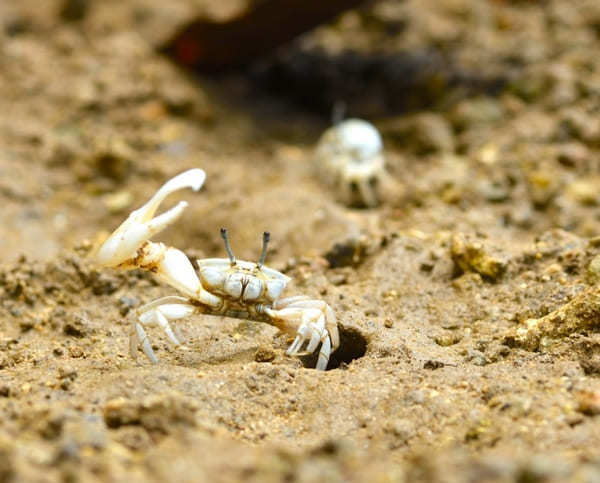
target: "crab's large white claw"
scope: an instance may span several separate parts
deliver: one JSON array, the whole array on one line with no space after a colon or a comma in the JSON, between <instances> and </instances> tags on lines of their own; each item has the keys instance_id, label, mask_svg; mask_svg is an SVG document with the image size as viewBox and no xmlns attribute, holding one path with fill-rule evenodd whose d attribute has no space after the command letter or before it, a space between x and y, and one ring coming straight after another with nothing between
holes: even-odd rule
<instances>
[{"instance_id":1,"label":"crab's large white claw","mask_svg":"<svg viewBox=\"0 0 600 483\"><path fill-rule=\"evenodd\" d=\"M136 252L141 245L152 236L160 232L179 217L187 206L187 203L183 201L159 216L153 218L161 202L169 195L174 192L188 187L197 192L202 186L206 176L204 171L200 169L191 169L176 176L165 183L146 204L131 213L127 219L122 223L104 243L97 252L96 259L98 263L104 266L117 266L136 256Z\"/></svg>"}]
</instances>

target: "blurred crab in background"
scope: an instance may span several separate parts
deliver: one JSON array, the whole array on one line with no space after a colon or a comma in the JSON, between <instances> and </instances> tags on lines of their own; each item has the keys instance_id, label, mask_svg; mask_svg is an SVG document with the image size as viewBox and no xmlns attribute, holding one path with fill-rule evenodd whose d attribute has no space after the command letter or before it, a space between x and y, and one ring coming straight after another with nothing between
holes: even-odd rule
<instances>
[{"instance_id":1,"label":"blurred crab in background","mask_svg":"<svg viewBox=\"0 0 600 483\"><path fill-rule=\"evenodd\" d=\"M365 206L369 208L377 206L380 202L381 186L388 175L385 169L382 138L376 128L369 122L358 119L349 119L337 122L323 133L317 145L314 159L316 167L322 178L335 189L340 200L348 206Z\"/></svg>"},{"instance_id":2,"label":"blurred crab in background","mask_svg":"<svg viewBox=\"0 0 600 483\"><path fill-rule=\"evenodd\" d=\"M316 368L324 371L327 367L330 355L339 345L339 336L335 314L326 302L301 295L279 298L291 278L264 265L270 233L264 232L262 251L258 262L236 260L230 246L227 230L220 229L228 258L212 258L199 260L197 273L185 254L176 248L148 240L179 218L187 206L185 200L160 215L154 216L162 201L173 192L189 187L196 191L204 184L205 174L202 169L191 169L167 181L144 206L134 211L109 237L98 250L96 258L99 265L127 270L138 268L150 271L159 279L178 290L183 296L167 296L146 304L137 310L130 337L130 354L135 358L140 344L146 356L154 363L158 361L143 327L159 325L174 344L180 345L183 339L177 328L171 327L171 322L196 313L228 316L266 322L297 336L285 353L291 356L308 355L320 347Z\"/></svg>"}]
</instances>

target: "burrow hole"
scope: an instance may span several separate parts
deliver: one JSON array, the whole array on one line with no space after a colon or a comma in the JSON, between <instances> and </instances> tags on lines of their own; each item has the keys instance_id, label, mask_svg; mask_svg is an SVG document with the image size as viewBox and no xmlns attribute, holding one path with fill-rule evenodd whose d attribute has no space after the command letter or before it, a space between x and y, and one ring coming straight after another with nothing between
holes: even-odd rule
<instances>
[{"instance_id":1,"label":"burrow hole","mask_svg":"<svg viewBox=\"0 0 600 483\"><path fill-rule=\"evenodd\" d=\"M363 357L367 350L367 339L356 328L350 327L345 327L342 325L338 325L340 340L340 345L336 351L331 355L327 370L337 369L350 363L354 360ZM306 356L300 358L305 368L314 368L317 362L319 350L317 349L313 354Z\"/></svg>"}]
</instances>

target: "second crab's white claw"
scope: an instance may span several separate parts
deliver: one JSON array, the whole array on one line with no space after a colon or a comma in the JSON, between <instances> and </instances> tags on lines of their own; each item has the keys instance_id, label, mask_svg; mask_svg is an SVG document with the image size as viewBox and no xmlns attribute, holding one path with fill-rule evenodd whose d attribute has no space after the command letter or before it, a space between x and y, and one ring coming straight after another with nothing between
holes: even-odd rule
<instances>
[{"instance_id":1,"label":"second crab's white claw","mask_svg":"<svg viewBox=\"0 0 600 483\"><path fill-rule=\"evenodd\" d=\"M119 226L100 248L96 256L97 262L104 266L117 266L136 255L136 251L143 242L162 230L177 219L187 207L187 203L182 201L174 207L157 217L153 218L161 202L169 195L174 192L188 187L196 191L202 187L206 176L204 170L196 168L184 172L174 177L164 184L146 204L131 213L127 219Z\"/></svg>"}]
</instances>

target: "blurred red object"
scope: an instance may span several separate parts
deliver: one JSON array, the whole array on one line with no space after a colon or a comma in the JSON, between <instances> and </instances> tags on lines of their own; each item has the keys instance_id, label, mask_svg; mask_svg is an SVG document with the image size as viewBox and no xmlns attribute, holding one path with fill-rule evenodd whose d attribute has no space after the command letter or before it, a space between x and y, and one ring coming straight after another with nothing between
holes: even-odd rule
<instances>
[{"instance_id":1,"label":"blurred red object","mask_svg":"<svg viewBox=\"0 0 600 483\"><path fill-rule=\"evenodd\" d=\"M320 24L329 21L345 10L350 9L364 2L364 0L263 0L233 19L220 23L208 20L198 19L189 23L168 42L166 49L179 62L187 66L208 70L219 70L244 64L272 50Z\"/></svg>"}]
</instances>

